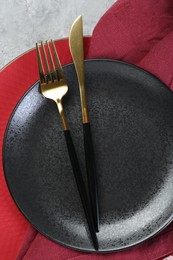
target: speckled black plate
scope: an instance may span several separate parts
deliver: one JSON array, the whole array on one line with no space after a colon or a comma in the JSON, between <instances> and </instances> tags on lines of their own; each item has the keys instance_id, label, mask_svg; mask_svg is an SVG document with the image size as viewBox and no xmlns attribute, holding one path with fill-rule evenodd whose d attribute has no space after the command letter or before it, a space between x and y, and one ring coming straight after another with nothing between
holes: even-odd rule
<instances>
[{"instance_id":1,"label":"speckled black plate","mask_svg":"<svg viewBox=\"0 0 173 260\"><path fill-rule=\"evenodd\" d=\"M160 80L143 70L131 65L117 61L105 60L91 60L85 62L86 70L86 87L96 158L100 206L100 230L98 234L99 252L109 252L127 248L137 244L149 238L157 233L170 223L173 217L173 94ZM16 107L8 126L4 142L3 159L6 179L11 193L16 203L22 212L37 230L54 241L78 250L87 251L94 251L91 241L86 221L70 164L60 120L55 103L43 97L37 81L29 90ZM66 114L83 171L84 176L86 176L84 156L79 91L74 66L71 64L64 67L70 90L64 99L64 105Z\"/></svg>"}]
</instances>

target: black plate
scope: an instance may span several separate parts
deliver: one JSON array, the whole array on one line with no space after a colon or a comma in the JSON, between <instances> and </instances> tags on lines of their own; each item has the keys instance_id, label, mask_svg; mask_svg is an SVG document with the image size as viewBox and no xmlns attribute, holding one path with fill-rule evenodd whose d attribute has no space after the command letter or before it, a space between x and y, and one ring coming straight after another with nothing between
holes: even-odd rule
<instances>
[{"instance_id":1,"label":"black plate","mask_svg":"<svg viewBox=\"0 0 173 260\"><path fill-rule=\"evenodd\" d=\"M99 247L99 252L108 252L126 248L146 240L161 230L172 220L173 214L173 94L160 80L143 70L131 65L117 61L105 60L90 60L85 62L86 72L86 87L96 158L100 206L100 232L98 233ZM11 193L19 208L36 229L46 236L55 241L72 248L84 251L94 251L91 241L86 221L69 160L63 133L56 105L53 101L43 98L37 81L30 89L18 104L10 120L5 136L3 156L6 179ZM66 114L83 171L84 176L86 176L84 157L79 91L74 66L71 64L64 67L70 90L64 99L64 106Z\"/></svg>"}]
</instances>

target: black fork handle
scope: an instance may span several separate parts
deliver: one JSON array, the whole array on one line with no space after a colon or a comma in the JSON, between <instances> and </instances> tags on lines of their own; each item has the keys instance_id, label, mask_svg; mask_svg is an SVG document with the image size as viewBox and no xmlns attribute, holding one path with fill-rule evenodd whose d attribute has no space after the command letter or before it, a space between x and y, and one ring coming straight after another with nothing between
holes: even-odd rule
<instances>
[{"instance_id":1,"label":"black fork handle","mask_svg":"<svg viewBox=\"0 0 173 260\"><path fill-rule=\"evenodd\" d=\"M82 203L86 217L88 223L89 229L93 243L95 249L98 250L98 242L97 237L95 231L94 223L92 213L91 208L87 194L85 186L79 164L77 156L73 142L71 135L70 130L65 130L64 133L68 151L72 167L78 190L79 192Z\"/></svg>"}]
</instances>

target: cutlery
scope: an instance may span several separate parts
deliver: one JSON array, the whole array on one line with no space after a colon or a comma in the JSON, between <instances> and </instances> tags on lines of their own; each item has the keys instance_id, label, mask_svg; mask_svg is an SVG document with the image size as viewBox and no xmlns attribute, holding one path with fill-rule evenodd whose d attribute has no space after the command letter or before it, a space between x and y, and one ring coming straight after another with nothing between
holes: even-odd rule
<instances>
[{"instance_id":1,"label":"cutlery","mask_svg":"<svg viewBox=\"0 0 173 260\"><path fill-rule=\"evenodd\" d=\"M47 98L55 101L57 105L59 112L64 132L68 153L78 189L84 210L88 224L91 237L95 249L98 250L98 244L97 237L95 231L93 219L89 201L86 190L82 175L77 156L76 151L72 139L65 115L62 102L62 98L64 97L68 90L68 86L65 77L63 69L61 65L55 45L53 41L49 42L47 40L44 45L41 41L41 46L37 42L36 44L37 56L38 60L38 64L40 79L40 85L42 94ZM46 68L44 71L43 60ZM40 48L41 47L42 55L41 56ZM52 46L53 51L50 50Z\"/></svg>"},{"instance_id":2,"label":"cutlery","mask_svg":"<svg viewBox=\"0 0 173 260\"><path fill-rule=\"evenodd\" d=\"M70 49L77 75L79 84L81 104L82 113L83 131L84 140L85 156L86 165L87 173L89 188L90 199L92 208L93 215L96 233L99 231L99 218L98 199L98 195L96 175L96 170L94 157L94 153L92 137L87 105L85 89L84 68L84 61L83 38L83 29L82 16L79 16L74 22L71 28L70 32L69 41Z\"/></svg>"}]
</instances>

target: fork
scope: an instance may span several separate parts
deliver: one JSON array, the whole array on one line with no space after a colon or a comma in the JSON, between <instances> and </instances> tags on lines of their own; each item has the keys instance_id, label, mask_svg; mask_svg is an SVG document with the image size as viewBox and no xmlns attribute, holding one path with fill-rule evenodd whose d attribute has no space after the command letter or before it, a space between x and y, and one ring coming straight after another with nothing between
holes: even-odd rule
<instances>
[{"instance_id":1,"label":"fork","mask_svg":"<svg viewBox=\"0 0 173 260\"><path fill-rule=\"evenodd\" d=\"M46 41L44 45L41 41L41 47L37 42L36 45L37 54L40 82L41 92L46 98L54 100L56 102L63 128L68 152L71 164L76 182L84 210L88 225L93 244L95 249L98 250L98 244L97 237L95 231L91 208L87 194L84 181L82 175L77 156L71 135L64 112L62 103L62 99L68 90L68 86L65 77L64 72L59 59L57 51L55 46L54 41L51 40L51 42ZM44 69L42 60L42 56L44 60L46 70L46 74ZM52 65L50 70L49 62ZM50 43L53 50L51 52ZM47 49L47 53L46 54L45 45ZM42 51L42 55L40 51L40 46ZM52 52L54 53L52 57Z\"/></svg>"}]
</instances>

